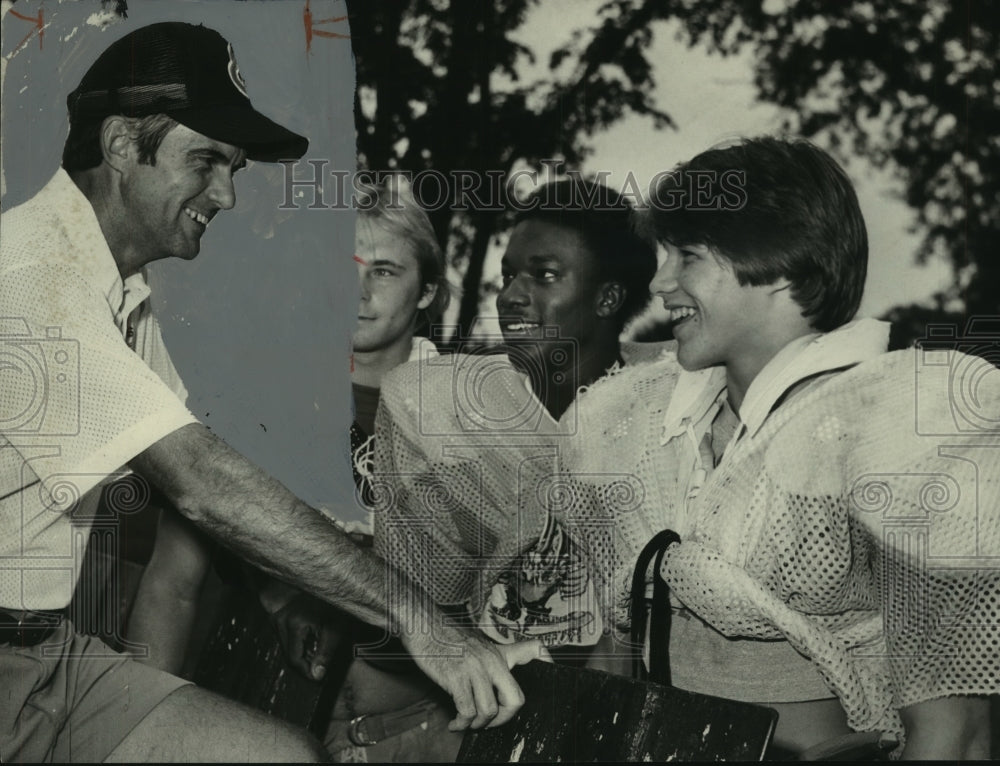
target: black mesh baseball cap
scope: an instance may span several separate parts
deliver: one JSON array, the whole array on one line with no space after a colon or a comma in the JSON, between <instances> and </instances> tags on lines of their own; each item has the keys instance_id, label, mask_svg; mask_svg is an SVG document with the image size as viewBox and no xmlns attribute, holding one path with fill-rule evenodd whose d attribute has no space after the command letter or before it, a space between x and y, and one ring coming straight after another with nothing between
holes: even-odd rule
<instances>
[{"instance_id":1,"label":"black mesh baseball cap","mask_svg":"<svg viewBox=\"0 0 1000 766\"><path fill-rule=\"evenodd\" d=\"M190 129L215 140L243 148L249 159L268 162L301 158L308 146L307 139L279 125L254 109L248 96L245 83L237 66L232 46L217 32L204 26L178 22L163 22L140 28L113 43L100 56L67 99L71 124L119 114L135 118L163 113Z\"/></svg>"}]
</instances>

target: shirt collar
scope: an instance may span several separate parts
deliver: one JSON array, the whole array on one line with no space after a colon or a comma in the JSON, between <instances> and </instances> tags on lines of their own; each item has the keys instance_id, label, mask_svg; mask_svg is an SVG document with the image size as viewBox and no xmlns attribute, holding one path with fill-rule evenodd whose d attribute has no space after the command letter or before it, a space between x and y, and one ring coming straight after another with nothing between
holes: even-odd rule
<instances>
[{"instance_id":1,"label":"shirt collar","mask_svg":"<svg viewBox=\"0 0 1000 766\"><path fill-rule=\"evenodd\" d=\"M681 369L664 418L661 445L684 433L689 423L697 423L712 408L725 391L726 379L724 367L717 366L691 371Z\"/></svg>"},{"instance_id":2,"label":"shirt collar","mask_svg":"<svg viewBox=\"0 0 1000 766\"><path fill-rule=\"evenodd\" d=\"M411 340L411 347L409 356L407 361L410 362L437 357L439 353L434 343L427 338L420 336L414 336Z\"/></svg>"},{"instance_id":3,"label":"shirt collar","mask_svg":"<svg viewBox=\"0 0 1000 766\"><path fill-rule=\"evenodd\" d=\"M105 297L119 327L123 328L128 315L149 296L150 292L144 271L137 272L123 281L92 206L64 169L60 168L38 196L54 213L56 226L65 239L74 245L65 252L65 258L73 264L80 275Z\"/></svg>"},{"instance_id":4,"label":"shirt collar","mask_svg":"<svg viewBox=\"0 0 1000 766\"><path fill-rule=\"evenodd\" d=\"M557 421L534 392L530 376L516 367L507 355L504 356L511 372L519 378L524 390L530 399L531 403L523 403L521 407L538 407L541 417L545 424L551 427L566 427L568 423L574 433L577 422L580 398L591 386L582 386L577 388L576 394L562 415ZM609 368L590 385L592 386L622 370L621 362L617 362ZM649 353L662 354L661 349L653 349L654 344L640 344L651 348Z\"/></svg>"},{"instance_id":5,"label":"shirt collar","mask_svg":"<svg viewBox=\"0 0 1000 766\"><path fill-rule=\"evenodd\" d=\"M740 409L740 419L751 437L756 434L780 398L793 386L809 377L854 365L887 352L890 324L867 318L854 321L827 333L802 336L793 340L779 351L756 376L747 391Z\"/></svg>"},{"instance_id":6,"label":"shirt collar","mask_svg":"<svg viewBox=\"0 0 1000 766\"><path fill-rule=\"evenodd\" d=\"M756 434L779 399L795 384L812 376L860 363L885 352L888 345L889 323L872 319L860 319L827 333L806 335L795 339L784 347L769 361L752 382L741 405L739 415L743 428L751 437ZM717 366L694 371L681 370L664 418L661 445L683 433L689 423L697 423L725 396L726 378L724 366Z\"/></svg>"}]
</instances>

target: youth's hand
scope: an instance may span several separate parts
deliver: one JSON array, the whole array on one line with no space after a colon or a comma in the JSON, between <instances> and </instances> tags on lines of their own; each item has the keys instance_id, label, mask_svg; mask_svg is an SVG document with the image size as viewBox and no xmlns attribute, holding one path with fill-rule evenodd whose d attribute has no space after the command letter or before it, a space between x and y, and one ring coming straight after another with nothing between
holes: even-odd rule
<instances>
[{"instance_id":1,"label":"youth's hand","mask_svg":"<svg viewBox=\"0 0 1000 766\"><path fill-rule=\"evenodd\" d=\"M536 660L552 663L553 660L549 652L539 640L533 640L497 645L497 647L507 663L508 668L512 669L515 665L521 665Z\"/></svg>"}]
</instances>

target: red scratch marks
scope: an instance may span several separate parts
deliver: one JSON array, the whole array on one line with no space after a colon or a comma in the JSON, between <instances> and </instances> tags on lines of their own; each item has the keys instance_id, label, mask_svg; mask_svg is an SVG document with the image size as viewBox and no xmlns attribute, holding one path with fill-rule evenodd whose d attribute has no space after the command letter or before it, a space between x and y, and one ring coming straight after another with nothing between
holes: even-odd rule
<instances>
[{"instance_id":1,"label":"red scratch marks","mask_svg":"<svg viewBox=\"0 0 1000 766\"><path fill-rule=\"evenodd\" d=\"M350 373L354 373L355 369L354 360L354 354L352 353L349 358L350 364Z\"/></svg>"},{"instance_id":2,"label":"red scratch marks","mask_svg":"<svg viewBox=\"0 0 1000 766\"><path fill-rule=\"evenodd\" d=\"M314 19L310 6L310 0L307 0L304 11L303 16L305 31L307 54L311 49L311 45L313 36L325 38L349 39L349 35L334 32L317 28L322 25L341 23L349 18L347 15L318 20Z\"/></svg>"},{"instance_id":3,"label":"red scratch marks","mask_svg":"<svg viewBox=\"0 0 1000 766\"><path fill-rule=\"evenodd\" d=\"M18 52L21 48L25 46L33 35L37 32L39 40L39 49L43 50L44 30L44 9L40 8L37 17L32 17L21 14L10 8L9 13L13 16L24 21L31 22L33 27L15 48L14 53Z\"/></svg>"}]
</instances>

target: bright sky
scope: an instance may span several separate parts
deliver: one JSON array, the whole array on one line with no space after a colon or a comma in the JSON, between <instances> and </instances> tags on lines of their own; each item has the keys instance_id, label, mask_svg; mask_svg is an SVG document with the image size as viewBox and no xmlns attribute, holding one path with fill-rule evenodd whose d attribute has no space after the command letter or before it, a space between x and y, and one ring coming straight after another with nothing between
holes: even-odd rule
<instances>
[{"instance_id":1,"label":"bright sky","mask_svg":"<svg viewBox=\"0 0 1000 766\"><path fill-rule=\"evenodd\" d=\"M657 23L649 56L655 63L656 105L672 117L678 129L655 130L648 119L630 117L592 138L594 153L584 166L585 172L610 171L609 185L620 187L630 171L645 190L651 177L722 140L738 136L777 132L781 122L780 111L772 105L755 102L751 55L724 58L688 48L675 37L676 27L669 23ZM870 248L869 275L860 313L867 316L878 315L895 305L923 301L950 282L950 265L937 259L922 268L913 261L919 237L907 231L913 223L913 211L899 200L893 180L859 157L846 167L855 184L868 228ZM525 79L544 74L549 52L566 40L571 30L592 23L594 10L603 0L545 0L531 14L516 39L537 53L537 65L523 68ZM488 254L485 278L499 278L500 247ZM495 313L493 306L485 304L483 314Z\"/></svg>"}]
</instances>

